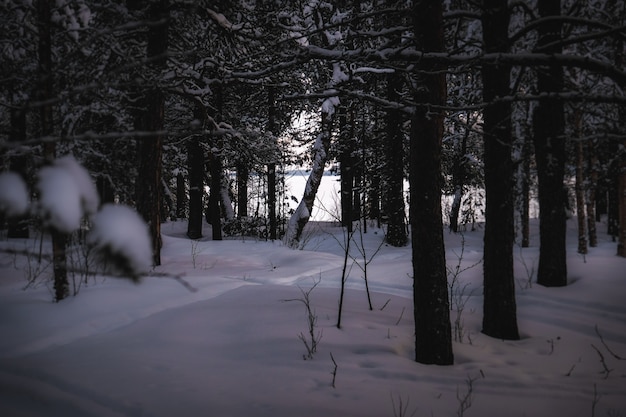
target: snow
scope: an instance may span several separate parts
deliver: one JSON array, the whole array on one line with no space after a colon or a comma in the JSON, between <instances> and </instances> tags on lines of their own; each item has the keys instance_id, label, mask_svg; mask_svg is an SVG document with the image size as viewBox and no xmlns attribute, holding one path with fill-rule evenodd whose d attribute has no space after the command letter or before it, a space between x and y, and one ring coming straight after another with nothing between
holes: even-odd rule
<instances>
[{"instance_id":1,"label":"snow","mask_svg":"<svg viewBox=\"0 0 626 417\"><path fill-rule=\"evenodd\" d=\"M0 174L0 212L4 213L8 216L19 216L24 214L28 211L29 205L29 193L25 182L19 174L12 172L4 172Z\"/></svg>"},{"instance_id":2,"label":"snow","mask_svg":"<svg viewBox=\"0 0 626 417\"><path fill-rule=\"evenodd\" d=\"M339 98L337 96L333 96L328 98L324 100L321 106L321 111L324 113L328 114L328 117L332 117L336 110L336 107L339 106L340 102Z\"/></svg>"},{"instance_id":3,"label":"snow","mask_svg":"<svg viewBox=\"0 0 626 417\"><path fill-rule=\"evenodd\" d=\"M78 229L84 216L89 216L97 211L99 204L99 197L95 186L87 170L78 163L72 155L66 155L55 160L52 165L41 168L37 175L38 181L36 187L39 193L37 209L43 218L46 225L65 233L70 233Z\"/></svg>"},{"instance_id":4,"label":"snow","mask_svg":"<svg viewBox=\"0 0 626 417\"><path fill-rule=\"evenodd\" d=\"M89 215L93 214L97 211L100 204L99 196L95 185L88 171L78 163L74 157L70 155L66 155L55 160L55 166L62 168L68 171L74 180L76 186L81 198L81 202L84 212Z\"/></svg>"},{"instance_id":5,"label":"snow","mask_svg":"<svg viewBox=\"0 0 626 417\"><path fill-rule=\"evenodd\" d=\"M616 359L610 352L626 358L625 259L615 256L615 244L607 235L599 235L599 245L584 257L576 254L575 218L568 222L568 287L547 289L531 282L538 256L538 224L533 220L531 247L515 250L520 341L495 340L480 333L482 314L482 266L469 267L482 259L482 227L461 236L445 232L447 260L451 268L461 262L460 286L455 294L467 298L461 320L465 337L454 343L455 365L447 367L420 365L413 361L411 249L383 246L367 267L374 311L368 310L362 270L354 264L349 275L341 329L336 328L344 233L335 223L308 222L304 250L290 250L278 242L236 239L220 241L186 239L186 222L164 223L162 265L140 284L102 276L90 279L77 296L54 304L48 283L22 290L26 282L23 272L37 259L0 252L0 416L206 416L397 416L400 401L414 416L626 416L626 361ZM319 284L309 295L321 337L313 360L303 360L306 350L298 335L308 336L306 308L298 299L319 280ZM363 240L368 253L372 254L383 239L383 232L370 224ZM33 245L33 241L3 240L0 249ZM353 246L355 259L361 260L358 231ZM196 291L191 291L167 274L181 276ZM471 397L470 407L459 414L460 402ZM203 236L211 236L209 224Z\"/></svg>"},{"instance_id":6,"label":"snow","mask_svg":"<svg viewBox=\"0 0 626 417\"><path fill-rule=\"evenodd\" d=\"M93 218L91 230L88 235L88 243L98 251L120 257L124 265L123 270L128 272L135 277L149 271L152 263L152 250L151 239L146 224L136 211L124 205L105 204Z\"/></svg>"},{"instance_id":7,"label":"snow","mask_svg":"<svg viewBox=\"0 0 626 417\"><path fill-rule=\"evenodd\" d=\"M81 220L83 216L82 203L82 196L74 178L70 171L60 166L51 165L41 168L38 174L37 188L39 192L38 210L43 218L46 225L50 226L63 233L70 233L79 228Z\"/></svg>"}]
</instances>

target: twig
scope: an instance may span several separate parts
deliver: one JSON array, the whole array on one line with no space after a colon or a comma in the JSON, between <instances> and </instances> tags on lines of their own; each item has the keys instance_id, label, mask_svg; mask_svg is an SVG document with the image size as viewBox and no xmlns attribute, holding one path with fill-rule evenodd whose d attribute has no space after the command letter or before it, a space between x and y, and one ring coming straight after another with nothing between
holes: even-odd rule
<instances>
[{"instance_id":1,"label":"twig","mask_svg":"<svg viewBox=\"0 0 626 417\"><path fill-rule=\"evenodd\" d=\"M401 396L399 394L398 397L398 402L397 407L393 396L390 392L390 396L393 408L393 413L394 417L405 417L408 409L410 400L407 398L406 404L403 404L403 400ZM417 410L416 408L412 413L411 416L412 417L416 414Z\"/></svg>"},{"instance_id":2,"label":"twig","mask_svg":"<svg viewBox=\"0 0 626 417\"><path fill-rule=\"evenodd\" d=\"M333 363L334 364L334 368L331 374L332 374L333 378L332 379L331 386L334 388L336 388L335 383L338 366L333 356L332 352L330 352L330 356Z\"/></svg>"},{"instance_id":3,"label":"twig","mask_svg":"<svg viewBox=\"0 0 626 417\"><path fill-rule=\"evenodd\" d=\"M405 312L405 307L403 307L401 312L400 316L396 322L395 325L398 325L400 322L403 316L404 310Z\"/></svg>"},{"instance_id":4,"label":"twig","mask_svg":"<svg viewBox=\"0 0 626 417\"><path fill-rule=\"evenodd\" d=\"M597 390L597 386L594 382L593 389L592 407L591 410L591 417L595 417L595 410L597 405L600 401L601 395L598 394Z\"/></svg>"},{"instance_id":5,"label":"twig","mask_svg":"<svg viewBox=\"0 0 626 417\"><path fill-rule=\"evenodd\" d=\"M597 325L595 327L595 331L598 336L599 337L601 342L605 348L615 359L620 360L626 360L626 358L620 356L614 353L608 346L604 340L602 335L601 334Z\"/></svg>"},{"instance_id":6,"label":"twig","mask_svg":"<svg viewBox=\"0 0 626 417\"><path fill-rule=\"evenodd\" d=\"M606 363L604 355L601 352L595 345L591 344L592 348L594 348L599 356L600 358L601 363L603 367L603 371L600 373L604 373L604 379L607 379L612 369L609 369Z\"/></svg>"}]
</instances>

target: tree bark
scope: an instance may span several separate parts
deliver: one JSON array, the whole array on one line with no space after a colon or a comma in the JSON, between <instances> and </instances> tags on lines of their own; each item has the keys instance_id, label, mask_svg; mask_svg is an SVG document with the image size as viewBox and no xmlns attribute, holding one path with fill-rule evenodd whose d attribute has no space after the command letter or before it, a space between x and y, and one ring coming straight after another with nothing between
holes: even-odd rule
<instances>
[{"instance_id":1,"label":"tree bark","mask_svg":"<svg viewBox=\"0 0 626 417\"><path fill-rule=\"evenodd\" d=\"M248 191L249 169L245 161L238 162L237 171L237 217L239 218L248 217Z\"/></svg>"},{"instance_id":2,"label":"tree bark","mask_svg":"<svg viewBox=\"0 0 626 417\"><path fill-rule=\"evenodd\" d=\"M484 165L486 200L486 217L484 239L484 295L482 332L494 338L513 340L519 339L516 312L515 285L513 266L514 224L514 169L512 159L511 106L504 103L490 104L495 98L509 95L510 69L508 65L483 67L483 101L487 103L483 113L484 121ZM487 53L508 51L508 38L509 14L506 0L484 0L484 10L482 18L484 46Z\"/></svg>"},{"instance_id":3,"label":"tree bark","mask_svg":"<svg viewBox=\"0 0 626 417\"><path fill-rule=\"evenodd\" d=\"M185 177L183 173L179 171L176 176L176 219L182 219L186 217L187 203L187 197L186 184Z\"/></svg>"},{"instance_id":4,"label":"tree bark","mask_svg":"<svg viewBox=\"0 0 626 417\"><path fill-rule=\"evenodd\" d=\"M202 237L203 209L204 181L204 154L199 142L199 138L193 136L187 145L188 157L187 155L189 178L189 207L187 236L191 239L198 239Z\"/></svg>"},{"instance_id":5,"label":"tree bark","mask_svg":"<svg viewBox=\"0 0 626 417\"><path fill-rule=\"evenodd\" d=\"M584 156L583 143L579 140L576 144L576 172L575 176L576 182L575 186L577 225L578 233L578 243L577 252L580 254L587 254L587 236L586 223L587 217L585 208L584 171Z\"/></svg>"},{"instance_id":6,"label":"tree bark","mask_svg":"<svg viewBox=\"0 0 626 417\"><path fill-rule=\"evenodd\" d=\"M453 365L453 357L443 230L441 207L441 185L440 176L443 128L443 111L433 109L427 110L420 105L412 116L410 144L410 210L412 247L415 336L415 358L417 362L428 364ZM413 25L416 47L426 52L444 51L443 22L442 15L443 5L441 0L414 1L412 12ZM435 105L444 105L446 100L446 76L435 68L416 65L414 75L417 89L414 93L415 103L429 103Z\"/></svg>"},{"instance_id":7,"label":"tree bark","mask_svg":"<svg viewBox=\"0 0 626 417\"><path fill-rule=\"evenodd\" d=\"M575 134L576 160L575 175L575 182L576 209L578 236L578 242L577 253L584 254L588 253L587 246L587 240L586 221L587 219L585 207L584 162L584 145L582 141L582 109L575 109L573 116L573 122Z\"/></svg>"},{"instance_id":8,"label":"tree bark","mask_svg":"<svg viewBox=\"0 0 626 417\"><path fill-rule=\"evenodd\" d=\"M597 146L594 140L589 140L587 147L589 156L588 160L589 174L589 182L586 195L587 229L589 245L591 247L597 247L596 207L598 182L598 166L599 162L595 147Z\"/></svg>"},{"instance_id":9,"label":"tree bark","mask_svg":"<svg viewBox=\"0 0 626 417\"><path fill-rule=\"evenodd\" d=\"M38 30L39 78L39 99L43 102L53 99L53 85L51 35L51 0L38 0L37 5ZM59 302L69 295L69 285L67 277L67 262L66 255L67 235L52 228L51 230L53 265L55 301ZM42 136L51 136L54 130L52 104L45 104L40 107L40 123ZM44 145L44 157L51 162L56 156L56 146L54 142L49 142Z\"/></svg>"},{"instance_id":10,"label":"tree bark","mask_svg":"<svg viewBox=\"0 0 626 417\"><path fill-rule=\"evenodd\" d=\"M137 210L148 224L152 241L153 265L157 266L161 264L161 258L160 254L162 245L161 234L161 204L163 192L162 181L162 151L164 136L158 132L163 131L164 123L165 97L163 92L157 87L152 87L143 92L143 109L137 114L136 127L146 131L155 132L153 137L138 139L138 153L139 157L137 187ZM161 0L149 5L147 11L147 19L154 23L148 27L147 56L151 60L150 69L157 75L166 65L166 59L164 55L168 50L169 20L169 0Z\"/></svg>"},{"instance_id":11,"label":"tree bark","mask_svg":"<svg viewBox=\"0 0 626 417\"><path fill-rule=\"evenodd\" d=\"M540 215L540 251L537 278L538 284L550 287L567 285L567 273L565 240L566 234L566 194L563 185L565 156L564 119L563 103L557 99L542 98L538 102L533 119L534 141L537 166ZM563 90L563 68L557 64L549 66L537 68L537 87L539 93L557 93ZM560 53L561 26L558 21L548 21L538 28L538 47L543 47L546 53ZM543 18L561 15L560 0L538 0L539 15ZM549 48L544 47L551 44Z\"/></svg>"},{"instance_id":12,"label":"tree bark","mask_svg":"<svg viewBox=\"0 0 626 417\"><path fill-rule=\"evenodd\" d=\"M384 212L387 218L388 226L385 240L392 246L399 247L407 245L408 238L405 221L405 209L403 188L404 174L404 155L402 121L402 113L397 109L387 109L386 114L386 137L384 150L385 154L385 174L383 192ZM398 73L387 74L387 97L389 101L398 102L403 83Z\"/></svg>"},{"instance_id":13,"label":"tree bark","mask_svg":"<svg viewBox=\"0 0 626 417\"><path fill-rule=\"evenodd\" d=\"M273 161L267 165L267 175L268 199L267 197L269 224L269 236L270 240L277 240L277 229L278 227L276 205L276 165L275 161ZM276 104L274 87L269 87L268 92L268 131L275 139L276 131Z\"/></svg>"},{"instance_id":14,"label":"tree bark","mask_svg":"<svg viewBox=\"0 0 626 417\"><path fill-rule=\"evenodd\" d=\"M353 228L353 208L354 186L354 154L353 138L349 131L346 131L347 119L345 113L341 113L339 123L341 131L340 137L341 142L340 167L340 192L341 214L341 222L343 227L346 227L348 233L352 232Z\"/></svg>"},{"instance_id":15,"label":"tree bark","mask_svg":"<svg viewBox=\"0 0 626 417\"><path fill-rule=\"evenodd\" d=\"M530 196L531 174L532 142L528 135L525 135L522 151L522 157L521 200L521 247L526 248L530 246Z\"/></svg>"}]
</instances>

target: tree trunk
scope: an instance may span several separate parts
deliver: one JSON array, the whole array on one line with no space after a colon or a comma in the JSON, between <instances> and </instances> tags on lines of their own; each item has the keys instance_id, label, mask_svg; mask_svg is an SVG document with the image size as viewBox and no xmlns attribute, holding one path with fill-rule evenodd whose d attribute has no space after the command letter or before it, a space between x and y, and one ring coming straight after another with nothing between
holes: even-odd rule
<instances>
[{"instance_id":1,"label":"tree trunk","mask_svg":"<svg viewBox=\"0 0 626 417\"><path fill-rule=\"evenodd\" d=\"M244 161L238 163L237 170L237 218L248 217L248 191L249 169L246 162Z\"/></svg>"},{"instance_id":2,"label":"tree trunk","mask_svg":"<svg viewBox=\"0 0 626 417\"><path fill-rule=\"evenodd\" d=\"M39 98L43 103L53 98L52 60L51 43L51 1L45 0L39 0L37 4L38 22L38 28L39 80L40 84L39 91ZM67 264L66 256L67 234L51 229L52 246L55 301L59 302L69 295L69 285L67 277ZM42 136L51 136L54 130L53 119L53 110L51 104L45 104L40 107L40 123ZM44 157L51 162L56 156L56 147L54 142L49 142L44 145Z\"/></svg>"},{"instance_id":3,"label":"tree trunk","mask_svg":"<svg viewBox=\"0 0 626 417\"><path fill-rule=\"evenodd\" d=\"M189 177L189 207L187 236L191 239L198 239L202 237L203 209L204 181L204 154L199 142L199 137L192 137L187 145L188 156L187 157Z\"/></svg>"},{"instance_id":4,"label":"tree trunk","mask_svg":"<svg viewBox=\"0 0 626 417\"><path fill-rule=\"evenodd\" d=\"M446 101L446 79L442 71L417 66L414 75L418 89L413 93L417 106L411 122L410 208L414 288L415 358L417 362L428 364L453 365L452 338L451 331L441 205L441 188L440 177L443 128L443 111L430 108L423 104L444 105ZM414 1L412 12L416 49L428 52L439 52L444 50L442 10L442 0Z\"/></svg>"},{"instance_id":5,"label":"tree trunk","mask_svg":"<svg viewBox=\"0 0 626 417\"><path fill-rule=\"evenodd\" d=\"M617 254L622 257L626 257L626 161L623 160L626 158L622 157L621 171L619 177L618 187L619 205L619 232L618 239ZM625 142L623 146L626 146Z\"/></svg>"},{"instance_id":6,"label":"tree trunk","mask_svg":"<svg viewBox=\"0 0 626 417\"><path fill-rule=\"evenodd\" d=\"M584 146L582 140L582 110L576 109L573 116L573 122L575 134L576 158L575 177L576 213L577 217L578 243L577 252L583 254L587 254L587 235L586 226L585 203L584 168Z\"/></svg>"},{"instance_id":7,"label":"tree trunk","mask_svg":"<svg viewBox=\"0 0 626 417\"><path fill-rule=\"evenodd\" d=\"M586 200L587 222L587 227L589 243L590 247L597 247L596 207L598 181L598 165L599 163L595 147L596 145L594 140L590 140L587 147L589 156L588 160L589 172L589 181Z\"/></svg>"},{"instance_id":8,"label":"tree trunk","mask_svg":"<svg viewBox=\"0 0 626 417\"><path fill-rule=\"evenodd\" d=\"M402 125L403 121L401 112L397 109L386 109L386 137L384 150L385 154L385 174L383 192L384 212L388 220L386 240L391 246L400 247L406 245L408 240L405 221L405 209L403 189L404 171L403 159L404 154ZM389 101L398 102L403 84L399 74L387 74L387 97Z\"/></svg>"},{"instance_id":9,"label":"tree trunk","mask_svg":"<svg viewBox=\"0 0 626 417\"><path fill-rule=\"evenodd\" d=\"M558 100L546 98L539 100L534 112L533 123L534 139L537 167L540 214L540 251L537 278L538 284L551 287L567 285L567 273L565 240L566 234L566 193L563 185L565 157L564 116L563 103ZM537 86L539 94L544 93L561 92L563 84L563 69L556 64L551 66L537 69ZM538 47L554 44L543 50L547 53L560 53L561 26L559 21L550 21L538 27ZM539 16L545 18L561 15L560 1L550 0L538 0Z\"/></svg>"},{"instance_id":10,"label":"tree trunk","mask_svg":"<svg viewBox=\"0 0 626 417\"><path fill-rule=\"evenodd\" d=\"M155 132L154 137L142 138L138 140L138 151L139 161L138 168L139 176L137 180L137 210L148 224L152 241L153 263L156 267L162 263L160 255L162 244L160 228L162 216L161 210L162 190L162 157L163 135L156 133L163 130L164 125L165 95L159 88L151 88L143 93L143 108L139 115L135 125L141 130ZM164 55L168 48L168 27L169 13L167 0L162 0L149 6L147 12L147 18L152 22L159 22L158 24L150 25L148 29L147 57L152 58L151 69L158 74L166 66L166 59Z\"/></svg>"},{"instance_id":11,"label":"tree trunk","mask_svg":"<svg viewBox=\"0 0 626 417\"><path fill-rule=\"evenodd\" d=\"M349 234L353 229L354 178L354 168L355 161L354 154L355 150L353 141L352 128L348 129L347 113L342 112L339 117L340 141L340 154L339 158L340 168L340 185L341 223L347 230Z\"/></svg>"},{"instance_id":12,"label":"tree trunk","mask_svg":"<svg viewBox=\"0 0 626 417\"><path fill-rule=\"evenodd\" d=\"M176 176L176 219L182 219L186 217L187 201L186 181L183 173L179 171Z\"/></svg>"},{"instance_id":13,"label":"tree trunk","mask_svg":"<svg viewBox=\"0 0 626 417\"><path fill-rule=\"evenodd\" d=\"M585 206L584 173L583 175L584 167L584 153L582 141L578 140L576 144L576 173L575 178L576 182L575 186L576 204L577 223L578 233L578 243L577 252L580 254L587 254L587 240L586 221Z\"/></svg>"},{"instance_id":14,"label":"tree trunk","mask_svg":"<svg viewBox=\"0 0 626 417\"><path fill-rule=\"evenodd\" d=\"M222 228L220 204L222 188L222 166L220 156L210 150L208 158L208 163L210 175L209 184L208 214L209 222L212 226L212 239L218 241L222 240Z\"/></svg>"},{"instance_id":15,"label":"tree trunk","mask_svg":"<svg viewBox=\"0 0 626 417\"><path fill-rule=\"evenodd\" d=\"M270 240L277 240L277 226L276 195L276 163L273 161L267 165L267 179L268 195L267 199L269 223L269 236ZM268 92L268 131L275 139L276 131L276 104L274 87L269 87Z\"/></svg>"},{"instance_id":16,"label":"tree trunk","mask_svg":"<svg viewBox=\"0 0 626 417\"><path fill-rule=\"evenodd\" d=\"M531 139L525 134L522 152L522 176L521 180L522 184L521 189L521 235L521 247L526 248L530 246L530 195L531 173L531 167L532 147Z\"/></svg>"},{"instance_id":17,"label":"tree trunk","mask_svg":"<svg viewBox=\"0 0 626 417\"><path fill-rule=\"evenodd\" d=\"M511 106L504 103L490 104L495 98L509 95L510 67L506 65L482 67L483 87L483 101L487 103L483 113L484 121L484 165L486 200L486 217L484 239L484 295L482 332L494 338L513 340L519 339L516 312L515 285L513 266L514 224L514 169L512 159ZM482 21L485 53L509 52L507 36L509 23L509 14L506 0L485 0Z\"/></svg>"}]
</instances>

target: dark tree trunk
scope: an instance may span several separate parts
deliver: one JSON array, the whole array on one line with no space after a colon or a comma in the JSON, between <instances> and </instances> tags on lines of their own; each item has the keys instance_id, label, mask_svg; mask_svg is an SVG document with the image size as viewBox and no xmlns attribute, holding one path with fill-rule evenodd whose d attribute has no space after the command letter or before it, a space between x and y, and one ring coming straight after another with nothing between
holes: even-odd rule
<instances>
[{"instance_id":1,"label":"dark tree trunk","mask_svg":"<svg viewBox=\"0 0 626 417\"><path fill-rule=\"evenodd\" d=\"M341 153L339 158L340 166L340 191L341 213L341 220L342 226L346 228L348 232L352 232L353 228L353 208L354 186L354 153L353 138L350 130L347 129L347 118L345 113L342 113L339 118L340 140Z\"/></svg>"},{"instance_id":2,"label":"dark tree trunk","mask_svg":"<svg viewBox=\"0 0 626 417\"><path fill-rule=\"evenodd\" d=\"M96 178L96 186L100 200L101 205L105 204L114 203L115 199L115 191L111 182L110 177L102 175Z\"/></svg>"},{"instance_id":3,"label":"dark tree trunk","mask_svg":"<svg viewBox=\"0 0 626 417\"><path fill-rule=\"evenodd\" d=\"M246 162L239 162L237 169L237 218L248 217L248 191L249 169Z\"/></svg>"},{"instance_id":4,"label":"dark tree trunk","mask_svg":"<svg viewBox=\"0 0 626 417\"><path fill-rule=\"evenodd\" d=\"M484 295L482 332L494 338L513 340L519 339L516 312L515 285L513 266L514 224L514 170L512 159L511 106L504 103L490 104L495 98L509 95L510 67L505 65L482 67L483 87L483 100L487 104L483 112L484 122L484 165L486 200L484 244ZM485 53L508 52L507 36L509 23L509 14L506 0L485 0L482 21Z\"/></svg>"},{"instance_id":5,"label":"dark tree trunk","mask_svg":"<svg viewBox=\"0 0 626 417\"><path fill-rule=\"evenodd\" d=\"M386 113L386 137L384 150L385 154L385 176L383 180L384 185L383 190L384 211L388 221L388 227L385 239L391 246L400 247L407 244L408 239L405 221L405 209L403 189L404 171L403 159L404 154L402 125L403 121L402 114L398 109L388 109ZM403 84L399 74L395 73L387 75L387 97L389 101L398 102Z\"/></svg>"},{"instance_id":6,"label":"dark tree trunk","mask_svg":"<svg viewBox=\"0 0 626 417\"><path fill-rule=\"evenodd\" d=\"M143 92L143 108L137 115L136 126L141 130L154 132L154 136L138 139L138 154L139 158L138 169L139 176L137 180L137 210L148 224L153 248L153 263L156 267L162 263L160 255L162 244L160 228L162 219L161 206L163 192L162 179L162 149L164 137L160 132L164 126L164 116L165 98L164 93L159 89L153 87ZM168 41L169 1L161 0L148 6L147 17L153 24L148 27L147 57L152 59L151 64L151 70L157 75L166 66L166 59L164 55L168 48Z\"/></svg>"},{"instance_id":7,"label":"dark tree trunk","mask_svg":"<svg viewBox=\"0 0 626 417\"><path fill-rule=\"evenodd\" d=\"M186 217L187 201L187 197L186 184L185 177L183 173L179 171L176 177L176 219L182 219Z\"/></svg>"},{"instance_id":8,"label":"dark tree trunk","mask_svg":"<svg viewBox=\"0 0 626 417\"><path fill-rule=\"evenodd\" d=\"M212 152L209 152L208 163L210 175L209 186L210 192L208 200L208 214L209 222L212 226L212 240L222 240L222 228L220 202L221 198L222 178L222 166L220 156Z\"/></svg>"},{"instance_id":9,"label":"dark tree trunk","mask_svg":"<svg viewBox=\"0 0 626 417\"><path fill-rule=\"evenodd\" d=\"M589 156L588 158L589 174L589 183L587 193L586 205L587 217L587 228L589 244L590 247L597 247L596 207L598 181L598 165L599 163L595 147L596 147L595 141L590 140L587 147Z\"/></svg>"},{"instance_id":10,"label":"dark tree trunk","mask_svg":"<svg viewBox=\"0 0 626 417\"><path fill-rule=\"evenodd\" d=\"M608 185L607 200L608 198L607 207L607 233L612 237L614 242L619 236L619 197L618 193L619 183L619 170L615 177L609 181Z\"/></svg>"},{"instance_id":11,"label":"dark tree trunk","mask_svg":"<svg viewBox=\"0 0 626 417\"><path fill-rule=\"evenodd\" d=\"M417 106L412 118L411 132L410 169L410 208L414 289L415 355L417 363L447 365L453 364L453 358L445 254L441 208L441 183L440 178L441 144L443 133L443 112L419 104L444 105L446 100L446 81L444 73L433 68L424 68L418 66L414 74L418 88L413 95ZM412 13L416 47L426 52L439 52L444 50L442 11L442 0L414 1Z\"/></svg>"},{"instance_id":12,"label":"dark tree trunk","mask_svg":"<svg viewBox=\"0 0 626 417\"><path fill-rule=\"evenodd\" d=\"M43 103L53 98L52 62L51 41L51 2L47 0L39 0L37 4L38 29L39 77L39 98ZM67 277L67 263L66 256L67 234L51 229L52 246L55 301L59 302L69 295L69 285ZM51 136L54 130L53 119L53 111L51 103L40 106L40 123L42 136ZM44 144L44 157L51 162L56 156L56 147L54 141Z\"/></svg>"},{"instance_id":13,"label":"dark tree trunk","mask_svg":"<svg viewBox=\"0 0 626 417\"><path fill-rule=\"evenodd\" d=\"M522 157L521 200L521 245L524 249L530 246L530 196L531 174L532 140L525 134L522 150Z\"/></svg>"},{"instance_id":14,"label":"dark tree trunk","mask_svg":"<svg viewBox=\"0 0 626 417\"><path fill-rule=\"evenodd\" d=\"M189 177L189 206L187 236L191 239L198 239L202 237L203 211L204 179L204 154L199 142L199 138L195 136L187 143L187 149L188 153L187 157Z\"/></svg>"},{"instance_id":15,"label":"dark tree trunk","mask_svg":"<svg viewBox=\"0 0 626 417\"><path fill-rule=\"evenodd\" d=\"M617 254L622 257L626 257L626 161L623 160L621 164L621 170L618 183L619 209L619 217L618 222L619 226L618 231L618 239ZM623 156L622 159L626 159Z\"/></svg>"},{"instance_id":16,"label":"dark tree trunk","mask_svg":"<svg viewBox=\"0 0 626 417\"><path fill-rule=\"evenodd\" d=\"M575 109L573 116L573 126L575 134L576 159L575 174L575 187L576 209L578 236L578 242L577 253L584 254L588 253L587 242L587 233L586 228L587 224L586 220L585 193L584 163L585 159L584 154L584 145L582 141L582 109Z\"/></svg>"},{"instance_id":17,"label":"dark tree trunk","mask_svg":"<svg viewBox=\"0 0 626 417\"><path fill-rule=\"evenodd\" d=\"M540 99L534 112L533 123L534 139L537 167L540 214L540 251L537 278L538 284L551 287L567 285L567 273L565 240L566 234L566 195L563 185L565 157L564 118L563 104L560 100ZM561 92L563 84L563 70L559 65L537 69L537 86L539 93ZM544 49L544 53L560 53L561 26L558 21L548 21L538 28L538 46L553 45ZM561 11L559 0L538 0L539 17L560 16Z\"/></svg>"},{"instance_id":18,"label":"dark tree trunk","mask_svg":"<svg viewBox=\"0 0 626 417\"><path fill-rule=\"evenodd\" d=\"M268 172L267 176L268 180L268 199L267 197L269 224L269 236L270 240L277 240L277 222L276 199L276 162L271 162L267 167ZM270 134L275 135L276 133L276 109L275 92L273 87L268 88L268 130Z\"/></svg>"}]
</instances>

